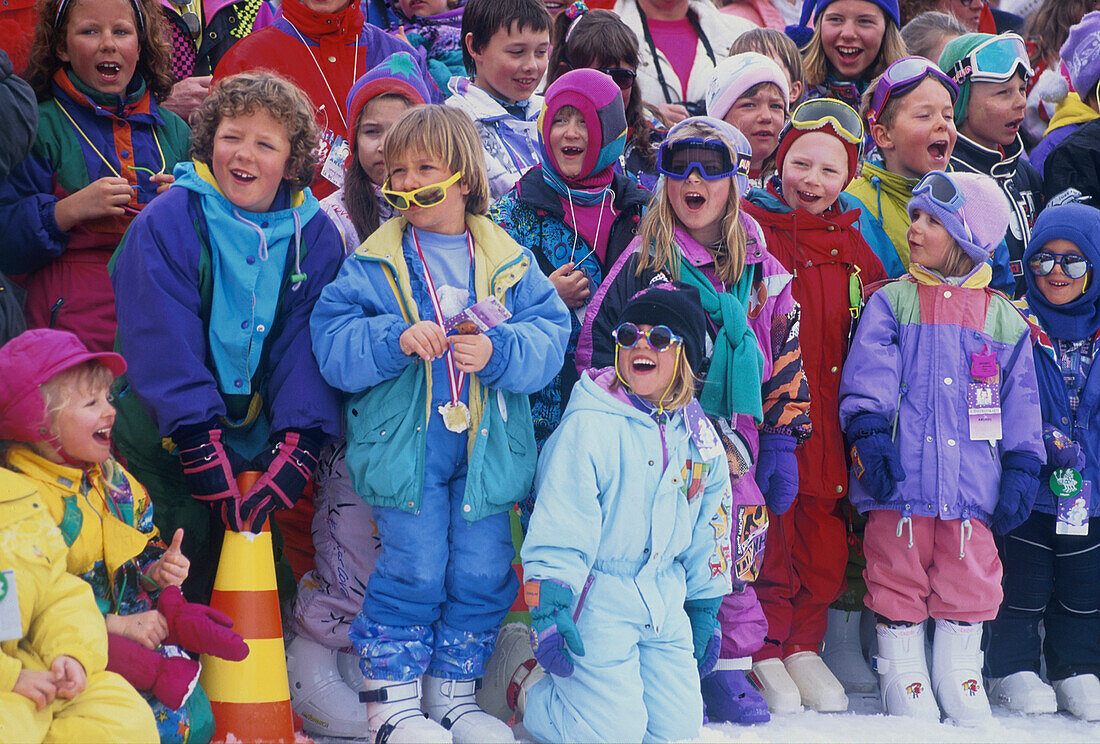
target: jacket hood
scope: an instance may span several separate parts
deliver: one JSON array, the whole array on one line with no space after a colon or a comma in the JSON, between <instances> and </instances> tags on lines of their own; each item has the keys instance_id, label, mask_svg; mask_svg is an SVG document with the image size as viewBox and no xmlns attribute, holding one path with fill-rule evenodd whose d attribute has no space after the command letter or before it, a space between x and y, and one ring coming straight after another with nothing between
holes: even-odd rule
<instances>
[{"instance_id":1,"label":"jacket hood","mask_svg":"<svg viewBox=\"0 0 1100 744\"><path fill-rule=\"evenodd\" d=\"M37 483L23 475L14 472L6 468L0 468L0 504L7 504L35 495L38 491ZM0 527L7 523L3 515L4 510L0 510Z\"/></svg>"},{"instance_id":2,"label":"jacket hood","mask_svg":"<svg viewBox=\"0 0 1100 744\"><path fill-rule=\"evenodd\" d=\"M1071 92L1066 97L1056 108L1047 128L1045 134L1049 134L1053 131L1062 127L1077 124L1082 124L1100 117L1100 113L1083 103L1077 93Z\"/></svg>"},{"instance_id":3,"label":"jacket hood","mask_svg":"<svg viewBox=\"0 0 1100 744\"><path fill-rule=\"evenodd\" d=\"M897 200L906 202L911 198L913 188L919 183L919 179L910 178L886 170L881 161L868 161L863 164L860 178L867 181L878 190Z\"/></svg>"},{"instance_id":4,"label":"jacket hood","mask_svg":"<svg viewBox=\"0 0 1100 744\"><path fill-rule=\"evenodd\" d=\"M610 391L609 387L615 376L614 367L585 370L581 375L571 394L565 416L580 412L593 412L618 415L624 418L635 420L644 426L655 426L653 419L628 401L624 394Z\"/></svg>"},{"instance_id":5,"label":"jacket hood","mask_svg":"<svg viewBox=\"0 0 1100 744\"><path fill-rule=\"evenodd\" d=\"M209 166L197 160L178 163L174 170L175 181L171 186L184 188L202 196L216 197L226 202L227 208L231 210L236 208L228 199L220 187ZM264 215L278 219L282 212L288 212L303 206L309 201L317 202L308 189L292 190L285 181L280 186L271 210ZM250 214L245 210L240 209L242 213Z\"/></svg>"},{"instance_id":6,"label":"jacket hood","mask_svg":"<svg viewBox=\"0 0 1100 744\"><path fill-rule=\"evenodd\" d=\"M771 186L772 182L769 182L769 186L765 188L753 188L746 197L749 202L773 214L790 214L794 211ZM803 210L800 219L806 218L806 227L811 226L811 221L818 220L831 223L836 222L837 218L847 212L859 209L861 203L853 196L845 192L841 192L833 206L825 215L813 215Z\"/></svg>"}]
</instances>

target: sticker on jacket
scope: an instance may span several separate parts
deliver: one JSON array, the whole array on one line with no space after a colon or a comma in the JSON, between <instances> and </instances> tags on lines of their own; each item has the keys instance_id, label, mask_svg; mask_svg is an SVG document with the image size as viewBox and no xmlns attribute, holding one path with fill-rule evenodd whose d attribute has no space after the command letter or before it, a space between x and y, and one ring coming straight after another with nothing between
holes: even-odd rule
<instances>
[{"instance_id":1,"label":"sticker on jacket","mask_svg":"<svg viewBox=\"0 0 1100 744\"><path fill-rule=\"evenodd\" d=\"M681 471L681 491L687 499L690 504L701 494L706 484L706 476L709 470L709 464L705 462L696 462L689 459L685 463Z\"/></svg>"},{"instance_id":2,"label":"sticker on jacket","mask_svg":"<svg viewBox=\"0 0 1100 744\"><path fill-rule=\"evenodd\" d=\"M714 531L714 549L709 560L711 578L728 573L732 563L730 518L732 506L732 490L727 486L723 493L721 502L709 523Z\"/></svg>"},{"instance_id":3,"label":"sticker on jacket","mask_svg":"<svg viewBox=\"0 0 1100 744\"><path fill-rule=\"evenodd\" d=\"M750 583L756 580L761 568L769 520L766 507L762 505L747 505L737 507L737 528L735 540L735 580Z\"/></svg>"},{"instance_id":4,"label":"sticker on jacket","mask_svg":"<svg viewBox=\"0 0 1100 744\"><path fill-rule=\"evenodd\" d=\"M14 570L0 571L0 641L16 640L23 637L22 626Z\"/></svg>"}]
</instances>

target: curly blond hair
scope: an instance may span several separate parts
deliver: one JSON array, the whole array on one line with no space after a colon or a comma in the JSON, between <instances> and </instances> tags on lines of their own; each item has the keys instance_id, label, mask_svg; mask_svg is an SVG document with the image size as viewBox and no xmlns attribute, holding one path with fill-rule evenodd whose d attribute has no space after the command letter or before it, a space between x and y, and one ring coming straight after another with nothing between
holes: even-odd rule
<instances>
[{"instance_id":1,"label":"curly blond hair","mask_svg":"<svg viewBox=\"0 0 1100 744\"><path fill-rule=\"evenodd\" d=\"M320 140L313 107L305 93L296 85L283 77L269 72L245 72L225 78L216 84L191 119L192 136L190 157L211 167L212 163L214 136L223 119L250 115L261 109L284 126L290 145L290 149L284 178L296 189L306 188L313 180L317 163L315 151Z\"/></svg>"}]
</instances>

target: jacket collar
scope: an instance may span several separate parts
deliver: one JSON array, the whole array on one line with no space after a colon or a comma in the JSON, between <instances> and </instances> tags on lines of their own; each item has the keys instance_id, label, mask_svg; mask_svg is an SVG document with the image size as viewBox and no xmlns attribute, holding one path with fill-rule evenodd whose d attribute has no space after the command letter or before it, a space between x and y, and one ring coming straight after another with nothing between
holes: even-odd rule
<instances>
[{"instance_id":1,"label":"jacket collar","mask_svg":"<svg viewBox=\"0 0 1100 744\"><path fill-rule=\"evenodd\" d=\"M1017 162L1024 150L1022 140L1018 133L1013 142L1003 151L987 149L959 132L951 159L952 166L962 166L961 170L983 173L999 179L1009 179L1015 174Z\"/></svg>"},{"instance_id":2,"label":"jacket collar","mask_svg":"<svg viewBox=\"0 0 1100 744\"><path fill-rule=\"evenodd\" d=\"M99 465L92 465L85 470L77 467L56 463L38 455L25 446L14 446L7 455L8 466L26 475L33 480L50 483L69 494L76 495L80 493L82 480L86 475L93 479L99 475Z\"/></svg>"},{"instance_id":3,"label":"jacket collar","mask_svg":"<svg viewBox=\"0 0 1100 744\"><path fill-rule=\"evenodd\" d=\"M542 166L538 165L528 170L521 178L517 185L517 193L519 201L537 209L544 210L557 217L564 217L564 212L559 195L545 182L542 173ZM615 196L613 207L621 213L634 208L644 208L652 196L629 177L615 171L610 186Z\"/></svg>"},{"instance_id":4,"label":"jacket collar","mask_svg":"<svg viewBox=\"0 0 1100 744\"><path fill-rule=\"evenodd\" d=\"M919 183L919 179L910 178L886 170L882 161L867 161L862 165L861 177L877 189L894 199L906 202L912 197L912 190Z\"/></svg>"},{"instance_id":5,"label":"jacket collar","mask_svg":"<svg viewBox=\"0 0 1100 744\"><path fill-rule=\"evenodd\" d=\"M476 120L490 122L501 120L515 121L515 117L506 111L501 103L487 92L475 85L469 78L453 75L448 84L448 89L456 98L455 105ZM543 106L543 97L534 93L527 102L525 122L535 123Z\"/></svg>"},{"instance_id":6,"label":"jacket collar","mask_svg":"<svg viewBox=\"0 0 1100 744\"><path fill-rule=\"evenodd\" d=\"M1100 117L1100 113L1083 103L1077 93L1071 92L1057 107L1044 134L1048 134L1055 130L1068 125L1082 124Z\"/></svg>"},{"instance_id":7,"label":"jacket collar","mask_svg":"<svg viewBox=\"0 0 1100 744\"><path fill-rule=\"evenodd\" d=\"M66 70L58 70L53 79L53 91L55 96L64 98L93 111L98 116L133 119L139 122L163 126L164 122L159 113L143 80L136 74L126 97L101 93L85 85Z\"/></svg>"}]
</instances>

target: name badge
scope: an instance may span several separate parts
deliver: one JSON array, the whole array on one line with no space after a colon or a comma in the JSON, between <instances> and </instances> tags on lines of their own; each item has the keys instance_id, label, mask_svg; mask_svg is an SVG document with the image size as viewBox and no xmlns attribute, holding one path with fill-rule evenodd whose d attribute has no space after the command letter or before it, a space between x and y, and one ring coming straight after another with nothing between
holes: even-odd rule
<instances>
[{"instance_id":1,"label":"name badge","mask_svg":"<svg viewBox=\"0 0 1100 744\"><path fill-rule=\"evenodd\" d=\"M967 394L968 411L970 431L970 439L974 441L988 441L992 444L1002 438L1002 416L999 387L995 382L969 383Z\"/></svg>"},{"instance_id":2,"label":"name badge","mask_svg":"<svg viewBox=\"0 0 1100 744\"><path fill-rule=\"evenodd\" d=\"M0 641L15 640L23 637L21 618L14 570L0 571Z\"/></svg>"},{"instance_id":3,"label":"name badge","mask_svg":"<svg viewBox=\"0 0 1100 744\"><path fill-rule=\"evenodd\" d=\"M1083 536L1088 534L1089 506L1091 491L1091 481L1083 480L1079 472L1071 467L1054 471L1050 479L1051 490L1056 498L1057 508L1056 535L1074 535Z\"/></svg>"},{"instance_id":4,"label":"name badge","mask_svg":"<svg viewBox=\"0 0 1100 744\"><path fill-rule=\"evenodd\" d=\"M343 137L336 135L324 160L321 170L321 176L340 189L343 185L345 176L344 165L350 153L350 148L347 142Z\"/></svg>"}]
</instances>

